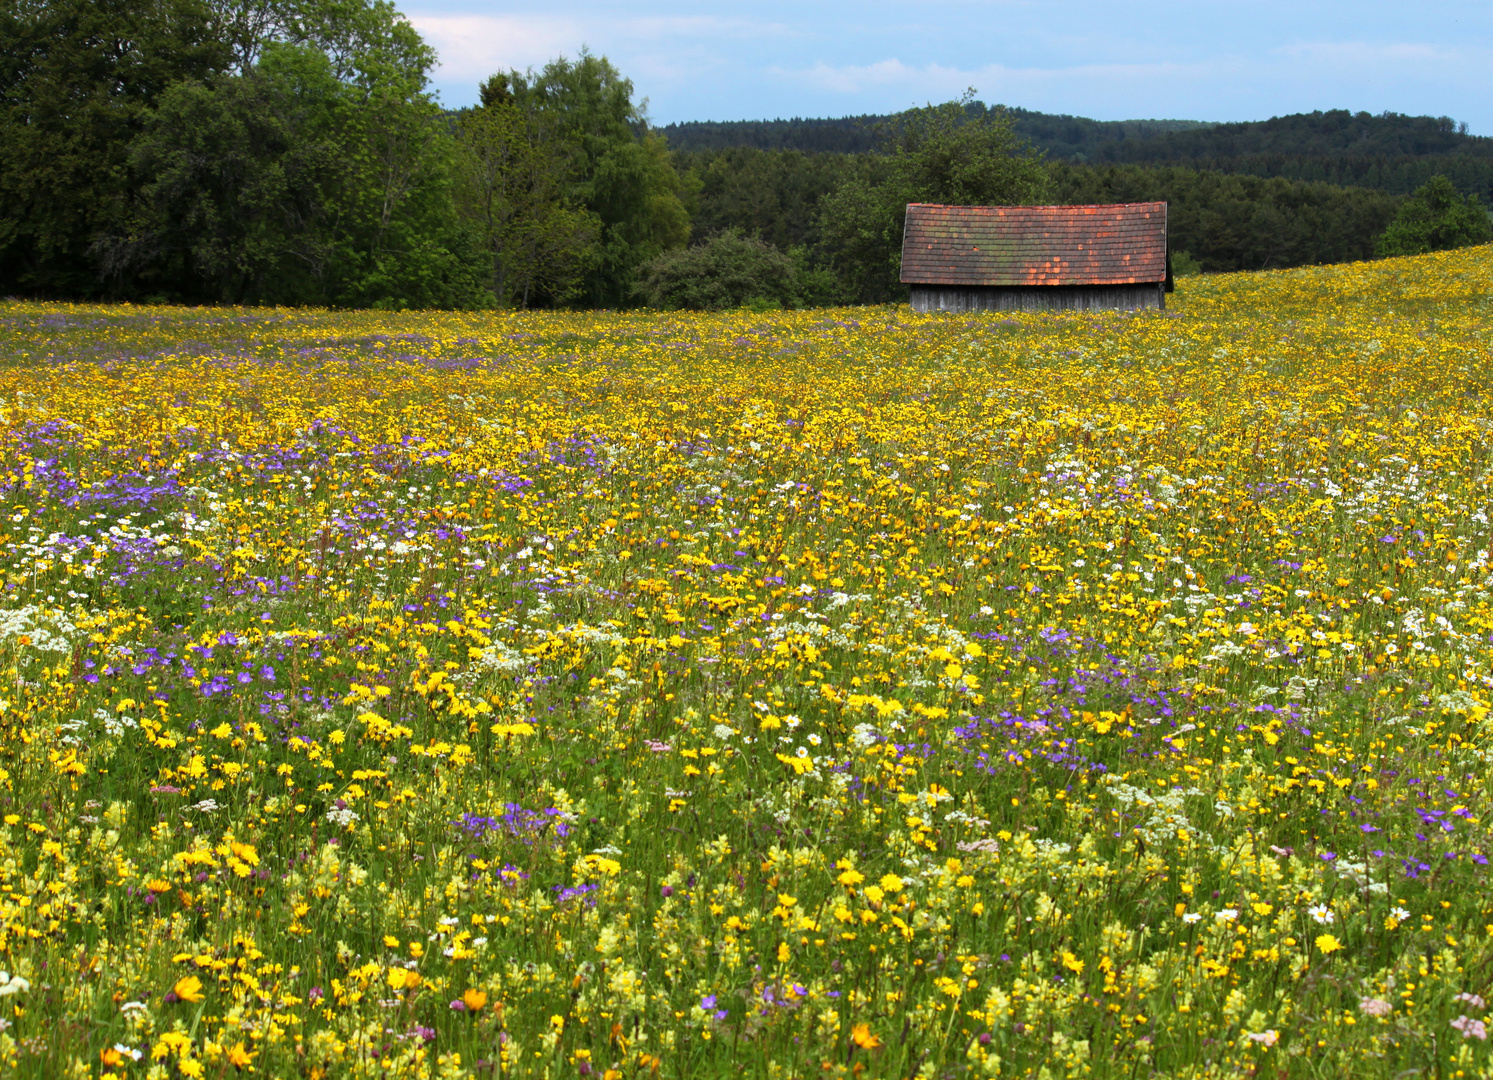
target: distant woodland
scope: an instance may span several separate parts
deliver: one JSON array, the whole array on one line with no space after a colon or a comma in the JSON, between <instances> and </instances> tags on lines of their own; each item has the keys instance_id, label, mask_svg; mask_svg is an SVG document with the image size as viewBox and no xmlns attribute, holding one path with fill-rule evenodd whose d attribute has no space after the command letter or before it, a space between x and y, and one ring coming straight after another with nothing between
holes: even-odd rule
<instances>
[{"instance_id":1,"label":"distant woodland","mask_svg":"<svg viewBox=\"0 0 1493 1080\"><path fill-rule=\"evenodd\" d=\"M1332 111L1226 125L1186 120L1098 121L987 105L970 97L886 116L652 126L628 79L605 58L584 52L534 70L496 72L480 87L480 105L444 110L428 89L435 54L387 0L17 0L0 8L0 295L71 299L401 307L706 307L879 302L906 298L898 279L902 215L909 201L966 203L1168 201L1171 244L1179 272L1250 270L1357 259L1432 246L1479 242L1493 195L1493 140L1472 136L1450 119Z\"/></svg>"}]
</instances>

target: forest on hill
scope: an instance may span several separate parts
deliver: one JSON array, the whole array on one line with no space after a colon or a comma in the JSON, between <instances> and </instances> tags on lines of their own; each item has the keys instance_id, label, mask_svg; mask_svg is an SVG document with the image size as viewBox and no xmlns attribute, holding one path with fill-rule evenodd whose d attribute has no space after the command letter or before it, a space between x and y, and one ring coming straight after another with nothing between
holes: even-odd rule
<instances>
[{"instance_id":1,"label":"forest on hill","mask_svg":"<svg viewBox=\"0 0 1493 1080\"><path fill-rule=\"evenodd\" d=\"M1141 120L1107 121L1009 108L1015 131L1050 160L1076 164L1135 164L1181 166L1213 171L1369 188L1397 195L1410 194L1436 175L1445 175L1460 190L1493 204L1493 138L1474 136L1451 118L1334 110L1284 116L1256 122L1214 123L1191 120ZM893 116L866 115L833 119L676 123L658 129L675 151L700 152L742 148L827 153L874 153L882 130L897 121ZM982 117L991 108L978 100L967 104L972 119Z\"/></svg>"},{"instance_id":2,"label":"forest on hill","mask_svg":"<svg viewBox=\"0 0 1493 1080\"><path fill-rule=\"evenodd\" d=\"M667 124L658 129L674 150L691 152L745 147L766 150L797 150L809 153L862 153L878 151L882 143L881 128L896 121L894 116L862 115L839 118L807 119L803 118L728 122L697 121ZM1013 107L1007 109L1016 133L1051 157L1067 158L1090 153L1094 148L1114 142L1212 126L1205 122L1188 120L1145 120L1099 121L1067 115L1046 114ZM969 117L978 120L992 110L983 102L973 101L966 104Z\"/></svg>"},{"instance_id":3,"label":"forest on hill","mask_svg":"<svg viewBox=\"0 0 1493 1080\"><path fill-rule=\"evenodd\" d=\"M1100 121L985 105L972 97L882 117L653 126L630 81L603 56L560 57L538 70L494 72L473 108L444 109L428 85L437 56L389 0L19 0L0 9L0 296L348 307L567 307L817 305L905 300L898 273L906 203L1066 203L1167 200L1171 241L1178 272L1252 270L1372 258L1406 212L1396 249L1475 242L1485 218L1456 191L1491 195L1492 144L1443 119L1334 112L1237 125L1183 120ZM1441 175L1451 184L1418 201L1405 197Z\"/></svg>"}]
</instances>

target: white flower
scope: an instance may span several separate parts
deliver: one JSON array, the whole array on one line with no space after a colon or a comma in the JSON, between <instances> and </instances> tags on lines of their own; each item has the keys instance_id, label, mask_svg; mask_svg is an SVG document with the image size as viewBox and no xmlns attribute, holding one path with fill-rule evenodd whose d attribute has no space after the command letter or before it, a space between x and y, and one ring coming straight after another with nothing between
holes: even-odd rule
<instances>
[{"instance_id":1,"label":"white flower","mask_svg":"<svg viewBox=\"0 0 1493 1080\"><path fill-rule=\"evenodd\" d=\"M815 746L819 746L822 740L820 735L816 733L811 733L806 736L808 742Z\"/></svg>"},{"instance_id":2,"label":"white flower","mask_svg":"<svg viewBox=\"0 0 1493 1080\"><path fill-rule=\"evenodd\" d=\"M360 819L360 815L348 808L332 809L325 815L327 819L337 825L350 828L352 824Z\"/></svg>"},{"instance_id":3,"label":"white flower","mask_svg":"<svg viewBox=\"0 0 1493 1080\"><path fill-rule=\"evenodd\" d=\"M29 990L31 985L28 980L18 975L12 976L7 972L0 970L0 996L7 996Z\"/></svg>"},{"instance_id":4,"label":"white flower","mask_svg":"<svg viewBox=\"0 0 1493 1080\"><path fill-rule=\"evenodd\" d=\"M1182 916L1184 923L1191 924L1197 923L1202 917L1200 913L1194 912L1188 912Z\"/></svg>"},{"instance_id":5,"label":"white flower","mask_svg":"<svg viewBox=\"0 0 1493 1080\"><path fill-rule=\"evenodd\" d=\"M1236 920L1239 913L1237 909L1229 908L1225 908L1216 913L1215 917L1216 921L1223 922L1231 922Z\"/></svg>"},{"instance_id":6,"label":"white flower","mask_svg":"<svg viewBox=\"0 0 1493 1080\"><path fill-rule=\"evenodd\" d=\"M1278 1042L1279 1036L1278 1031L1272 1029L1261 1032L1250 1032L1246 1033L1246 1037L1252 1041L1268 1048L1273 1046Z\"/></svg>"},{"instance_id":7,"label":"white flower","mask_svg":"<svg viewBox=\"0 0 1493 1080\"><path fill-rule=\"evenodd\" d=\"M719 739L725 740L731 738L735 733L736 730L725 724L716 724L713 730L713 734Z\"/></svg>"},{"instance_id":8,"label":"white flower","mask_svg":"<svg viewBox=\"0 0 1493 1080\"><path fill-rule=\"evenodd\" d=\"M1335 917L1333 913L1326 905L1319 904L1309 908L1309 913L1314 920L1319 924L1324 925L1331 925L1334 921Z\"/></svg>"},{"instance_id":9,"label":"white flower","mask_svg":"<svg viewBox=\"0 0 1493 1080\"><path fill-rule=\"evenodd\" d=\"M1403 922L1410 917L1410 912L1403 908L1397 906L1392 908L1389 914L1393 918L1398 922Z\"/></svg>"}]
</instances>

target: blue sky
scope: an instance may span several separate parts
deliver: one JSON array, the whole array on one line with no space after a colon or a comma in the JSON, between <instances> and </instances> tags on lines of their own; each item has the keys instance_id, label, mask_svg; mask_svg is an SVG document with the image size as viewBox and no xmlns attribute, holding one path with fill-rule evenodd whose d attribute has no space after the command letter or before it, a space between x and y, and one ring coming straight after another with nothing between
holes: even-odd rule
<instances>
[{"instance_id":1,"label":"blue sky","mask_svg":"<svg viewBox=\"0 0 1493 1080\"><path fill-rule=\"evenodd\" d=\"M401 7L443 58L434 83L448 106L471 104L479 81L496 69L537 66L558 55L574 55L583 45L609 57L647 100L654 123L880 113L954 97L971 85L986 102L1107 119L1176 118L1229 121L1330 108L1453 116L1477 134L1493 135L1493 1L1424 1L1154 0L1139 4L1092 0L988 0L712 3L550 0L542 6L505 0L410 0Z\"/></svg>"}]
</instances>

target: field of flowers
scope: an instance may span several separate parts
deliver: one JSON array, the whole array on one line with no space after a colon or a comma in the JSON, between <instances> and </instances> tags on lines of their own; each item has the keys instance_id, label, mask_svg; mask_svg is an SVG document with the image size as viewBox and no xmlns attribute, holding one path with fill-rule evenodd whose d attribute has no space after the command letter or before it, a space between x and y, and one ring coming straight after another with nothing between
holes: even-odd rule
<instances>
[{"instance_id":1,"label":"field of flowers","mask_svg":"<svg viewBox=\"0 0 1493 1080\"><path fill-rule=\"evenodd\" d=\"M1488 1076L1493 967L1491 708L1493 704L1493 252L1479 250L1370 264L1184 281L1168 313L923 317L901 308L728 315L343 313L0 304L0 670L0 1070L25 1077L723 1076Z\"/></svg>"}]
</instances>

